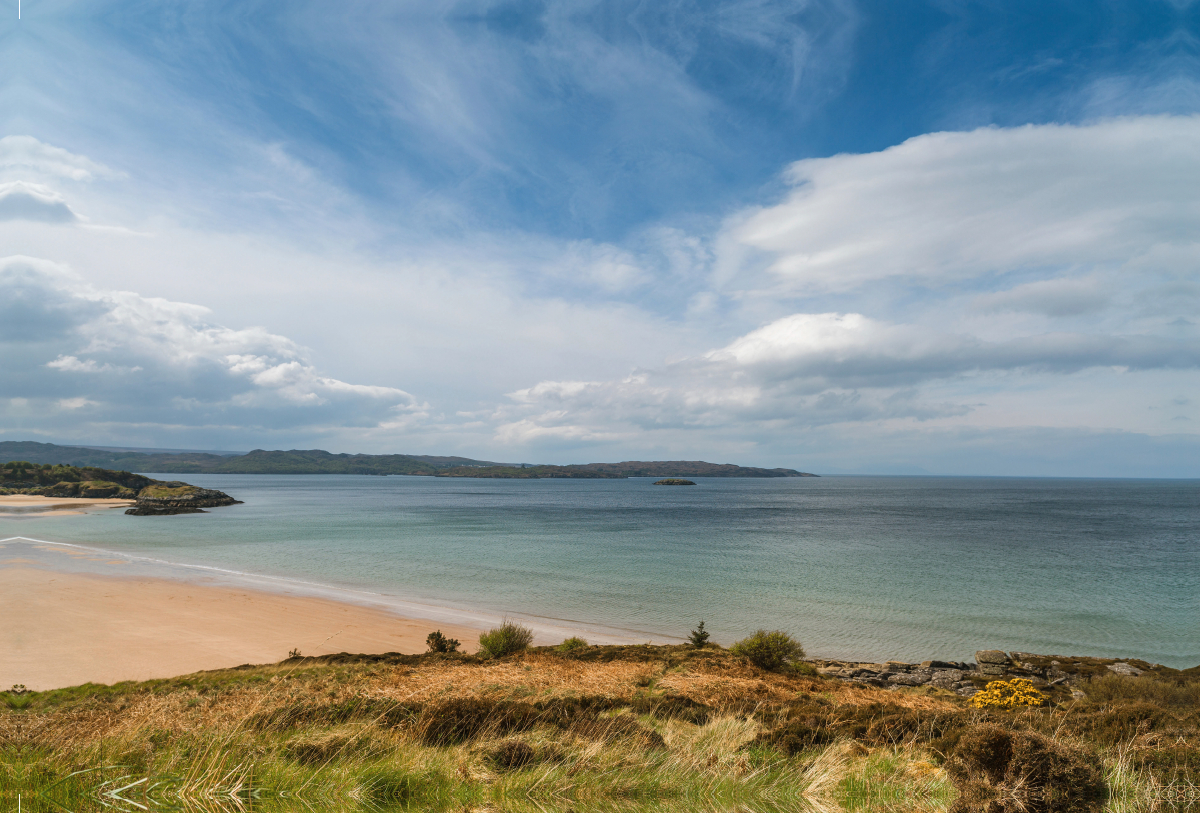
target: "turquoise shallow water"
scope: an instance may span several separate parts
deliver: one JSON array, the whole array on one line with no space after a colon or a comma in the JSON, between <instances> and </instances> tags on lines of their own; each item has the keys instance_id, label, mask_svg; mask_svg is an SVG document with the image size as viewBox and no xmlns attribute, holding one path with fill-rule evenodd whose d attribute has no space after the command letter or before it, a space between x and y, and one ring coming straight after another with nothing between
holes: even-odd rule
<instances>
[{"instance_id":1,"label":"turquoise shallow water","mask_svg":"<svg viewBox=\"0 0 1200 813\"><path fill-rule=\"evenodd\" d=\"M803 641L810 654L878 659L969 658L980 648L1135 657L1178 667L1200 664L1200 481L841 477L767 480L699 479L696 487L655 487L649 479L502 481L405 477L188 475L180 479L229 492L246 504L178 517L128 517L118 513L0 520L0 537L23 536L83 544L171 561L302 579L437 604L550 617L617 628L660 641L684 635L701 617L723 644L759 627L787 629Z\"/></svg>"}]
</instances>

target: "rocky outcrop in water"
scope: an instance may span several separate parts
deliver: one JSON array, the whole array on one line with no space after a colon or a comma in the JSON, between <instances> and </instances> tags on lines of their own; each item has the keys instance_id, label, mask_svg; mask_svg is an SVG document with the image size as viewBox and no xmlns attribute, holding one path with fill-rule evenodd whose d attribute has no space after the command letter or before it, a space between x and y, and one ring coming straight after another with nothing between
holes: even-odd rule
<instances>
[{"instance_id":1,"label":"rocky outcrop in water","mask_svg":"<svg viewBox=\"0 0 1200 813\"><path fill-rule=\"evenodd\" d=\"M127 515L143 516L166 515L193 513L205 513L205 508L233 505L241 502L218 490L202 488L178 481L171 481L148 486L138 494L134 507L125 511Z\"/></svg>"}]
</instances>

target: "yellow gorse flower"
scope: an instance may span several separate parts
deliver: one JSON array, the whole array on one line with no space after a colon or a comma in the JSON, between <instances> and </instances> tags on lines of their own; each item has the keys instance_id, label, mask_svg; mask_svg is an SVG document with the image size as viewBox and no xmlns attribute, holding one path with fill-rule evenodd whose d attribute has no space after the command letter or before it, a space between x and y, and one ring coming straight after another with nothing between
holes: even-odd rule
<instances>
[{"instance_id":1,"label":"yellow gorse flower","mask_svg":"<svg viewBox=\"0 0 1200 813\"><path fill-rule=\"evenodd\" d=\"M1014 678L1006 681L994 681L988 684L986 689L974 695L971 699L971 703L978 708L996 707L1009 709L1020 706L1042 706L1048 701L1047 696L1035 689L1031 680L1024 678Z\"/></svg>"}]
</instances>

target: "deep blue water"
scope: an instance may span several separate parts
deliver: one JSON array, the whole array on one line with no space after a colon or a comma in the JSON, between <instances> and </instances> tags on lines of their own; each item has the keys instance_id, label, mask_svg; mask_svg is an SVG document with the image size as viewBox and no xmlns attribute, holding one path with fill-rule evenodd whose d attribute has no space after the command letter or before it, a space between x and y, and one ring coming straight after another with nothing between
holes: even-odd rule
<instances>
[{"instance_id":1,"label":"deep blue water","mask_svg":"<svg viewBox=\"0 0 1200 813\"><path fill-rule=\"evenodd\" d=\"M17 535L79 543L164 559L296 578L496 612L532 614L630 629L649 638L681 637L701 618L724 644L760 627L787 629L803 642L810 654L918 660L929 657L970 659L978 648L1137 657L1177 667L1200 665L1200 481L846 477L763 480L699 479L696 487L654 487L651 480L453 480L417 477L179 475L190 482L227 491L246 503L200 515L142 518L109 512L85 516L0 520L0 537Z\"/></svg>"}]
</instances>

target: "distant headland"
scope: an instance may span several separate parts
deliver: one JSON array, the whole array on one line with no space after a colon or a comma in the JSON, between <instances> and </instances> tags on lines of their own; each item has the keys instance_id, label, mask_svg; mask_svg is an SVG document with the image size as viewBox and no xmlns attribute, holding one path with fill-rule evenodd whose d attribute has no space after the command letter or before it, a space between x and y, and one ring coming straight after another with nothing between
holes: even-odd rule
<instances>
[{"instance_id":1,"label":"distant headland","mask_svg":"<svg viewBox=\"0 0 1200 813\"><path fill-rule=\"evenodd\" d=\"M179 481L164 482L126 471L22 461L6 461L0 467L0 497L39 497L81 501L94 500L129 500L133 505L124 513L138 516L201 513L206 508L237 504L241 502L220 491L202 488Z\"/></svg>"},{"instance_id":2,"label":"distant headland","mask_svg":"<svg viewBox=\"0 0 1200 813\"><path fill-rule=\"evenodd\" d=\"M818 475L786 468L763 468L693 461L633 461L568 465L510 464L452 456L404 455L335 454L321 450L255 450L245 454L218 454L203 452L140 452L60 445L27 441L0 441L0 463L19 460L40 464L54 464L154 473L331 474L402 475L504 479L622 479L632 477L674 478L689 477L761 478L814 477Z\"/></svg>"}]
</instances>

